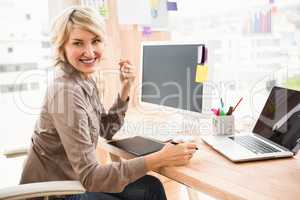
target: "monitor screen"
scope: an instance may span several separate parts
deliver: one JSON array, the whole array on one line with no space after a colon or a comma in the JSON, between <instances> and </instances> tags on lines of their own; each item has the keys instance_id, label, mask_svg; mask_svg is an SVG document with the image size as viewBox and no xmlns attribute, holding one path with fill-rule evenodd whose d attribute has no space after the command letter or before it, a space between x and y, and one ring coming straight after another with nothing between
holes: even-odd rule
<instances>
[{"instance_id":1,"label":"monitor screen","mask_svg":"<svg viewBox=\"0 0 300 200\"><path fill-rule=\"evenodd\" d=\"M284 88L278 87L274 87L271 92L255 126L253 132L266 138L292 151L300 137L300 91L292 90Z\"/></svg>"},{"instance_id":2,"label":"monitor screen","mask_svg":"<svg viewBox=\"0 0 300 200\"><path fill-rule=\"evenodd\" d=\"M142 72L141 76L142 80L141 97L141 101L143 102L170 107L178 109L202 113L203 103L203 83L195 81L196 75L196 68L198 63L203 61L203 51L204 45L200 43L188 44L142 44Z\"/></svg>"}]
</instances>

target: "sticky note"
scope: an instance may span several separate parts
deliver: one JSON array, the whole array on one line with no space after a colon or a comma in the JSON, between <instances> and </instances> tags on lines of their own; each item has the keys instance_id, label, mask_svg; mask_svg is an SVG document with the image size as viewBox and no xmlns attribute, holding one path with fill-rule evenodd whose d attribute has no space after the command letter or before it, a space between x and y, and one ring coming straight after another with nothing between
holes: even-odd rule
<instances>
[{"instance_id":1,"label":"sticky note","mask_svg":"<svg viewBox=\"0 0 300 200\"><path fill-rule=\"evenodd\" d=\"M144 26L143 29L143 33L142 31L143 35L144 36L150 36L151 34L151 27L149 26Z\"/></svg>"},{"instance_id":2,"label":"sticky note","mask_svg":"<svg viewBox=\"0 0 300 200\"><path fill-rule=\"evenodd\" d=\"M177 3L175 2L169 2L168 0L167 5L167 10L170 11L177 11Z\"/></svg>"},{"instance_id":3,"label":"sticky note","mask_svg":"<svg viewBox=\"0 0 300 200\"><path fill-rule=\"evenodd\" d=\"M159 1L157 0L150 0L150 6L151 8L155 8L158 7L159 3Z\"/></svg>"},{"instance_id":4,"label":"sticky note","mask_svg":"<svg viewBox=\"0 0 300 200\"><path fill-rule=\"evenodd\" d=\"M208 79L208 69L207 65L199 65L199 63L196 67L196 73L195 82L198 83L202 83L207 81Z\"/></svg>"}]
</instances>

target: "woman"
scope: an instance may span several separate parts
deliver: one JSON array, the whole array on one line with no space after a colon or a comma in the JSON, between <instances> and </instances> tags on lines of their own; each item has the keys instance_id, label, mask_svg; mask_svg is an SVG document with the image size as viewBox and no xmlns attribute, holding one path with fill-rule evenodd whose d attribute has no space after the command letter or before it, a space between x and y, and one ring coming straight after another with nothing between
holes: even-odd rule
<instances>
[{"instance_id":1,"label":"woman","mask_svg":"<svg viewBox=\"0 0 300 200\"><path fill-rule=\"evenodd\" d=\"M195 151L195 144L181 144L177 145L167 144L161 151L145 156L126 161L117 162L106 165L100 165L96 160L95 151L99 135L109 140L120 128L123 123L129 99L129 90L132 82L135 78L135 68L126 60L119 62L120 67L122 87L116 101L107 113L105 111L100 101L95 83L91 76L96 69L103 56L104 42L104 31L98 13L90 8L77 6L64 10L55 21L52 32L53 32L52 42L56 53L56 65L60 70L56 76L52 85L48 88L40 116L32 138L32 145L22 175L21 183L62 180L79 180L87 191L84 195L75 195L64 199L109 199L113 200L122 199L166 199L163 187L159 180L151 176L146 175L147 172L165 166L186 164Z\"/></svg>"}]
</instances>

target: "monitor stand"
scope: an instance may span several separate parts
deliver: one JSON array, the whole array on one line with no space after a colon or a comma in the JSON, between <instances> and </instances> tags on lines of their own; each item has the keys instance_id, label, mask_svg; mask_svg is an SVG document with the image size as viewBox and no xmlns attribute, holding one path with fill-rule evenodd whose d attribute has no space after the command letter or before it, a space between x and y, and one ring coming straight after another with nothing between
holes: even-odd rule
<instances>
[{"instance_id":1,"label":"monitor stand","mask_svg":"<svg viewBox=\"0 0 300 200\"><path fill-rule=\"evenodd\" d=\"M198 136L205 133L209 132L211 129L211 120L212 116L211 114L199 113L192 112L182 110L184 111L179 111L174 114L171 116L167 117L167 121L170 122L174 122L178 123L179 129L178 133L193 135Z\"/></svg>"},{"instance_id":2,"label":"monitor stand","mask_svg":"<svg viewBox=\"0 0 300 200\"><path fill-rule=\"evenodd\" d=\"M169 140L173 138L179 134L185 135L200 136L207 133L211 131L211 114L199 113L161 106L144 106L136 109L135 111L138 117L138 122L128 121L129 126L127 126L127 130L128 134L133 135L141 135L156 139L161 141L165 141Z\"/></svg>"},{"instance_id":3,"label":"monitor stand","mask_svg":"<svg viewBox=\"0 0 300 200\"><path fill-rule=\"evenodd\" d=\"M155 130L152 135L154 136L153 138L163 141L167 141L179 135L177 134L183 135L194 136L198 136L210 134L211 130L211 126L212 116L211 114L203 114L186 111L178 111L174 112L167 112L163 114L160 114L160 117L150 123L154 125L152 130Z\"/></svg>"}]
</instances>

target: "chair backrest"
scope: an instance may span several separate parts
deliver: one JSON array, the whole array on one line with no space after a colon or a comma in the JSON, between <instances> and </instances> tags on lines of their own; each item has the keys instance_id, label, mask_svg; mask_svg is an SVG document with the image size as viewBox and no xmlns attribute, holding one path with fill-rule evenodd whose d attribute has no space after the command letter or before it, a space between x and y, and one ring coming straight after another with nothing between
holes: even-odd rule
<instances>
[{"instance_id":1,"label":"chair backrest","mask_svg":"<svg viewBox=\"0 0 300 200\"><path fill-rule=\"evenodd\" d=\"M79 181L52 181L50 182L46 182L34 183L19 185L17 186L0 189L0 199L11 200L15 200L40 197L44 197L44 199L48 199L49 196L60 195L65 195L80 194L85 192L85 190L82 185Z\"/></svg>"},{"instance_id":2,"label":"chair backrest","mask_svg":"<svg viewBox=\"0 0 300 200\"><path fill-rule=\"evenodd\" d=\"M8 148L4 149L3 154L5 157L10 158L18 157L20 156L27 155L29 147L27 146L20 146L18 147Z\"/></svg>"},{"instance_id":3,"label":"chair backrest","mask_svg":"<svg viewBox=\"0 0 300 200\"><path fill-rule=\"evenodd\" d=\"M11 200L27 199L28 198L44 197L44 199L48 199L50 197L48 196L63 195L80 194L85 192L85 189L80 182L76 180L72 181L68 180L69 181L60 181L42 182L26 184L18 185L10 187L0 188L0 199ZM28 147L21 147L17 148L13 148L4 150L2 157L11 158L15 158L21 156L26 155L28 151ZM10 170L9 168L6 170Z\"/></svg>"}]
</instances>

